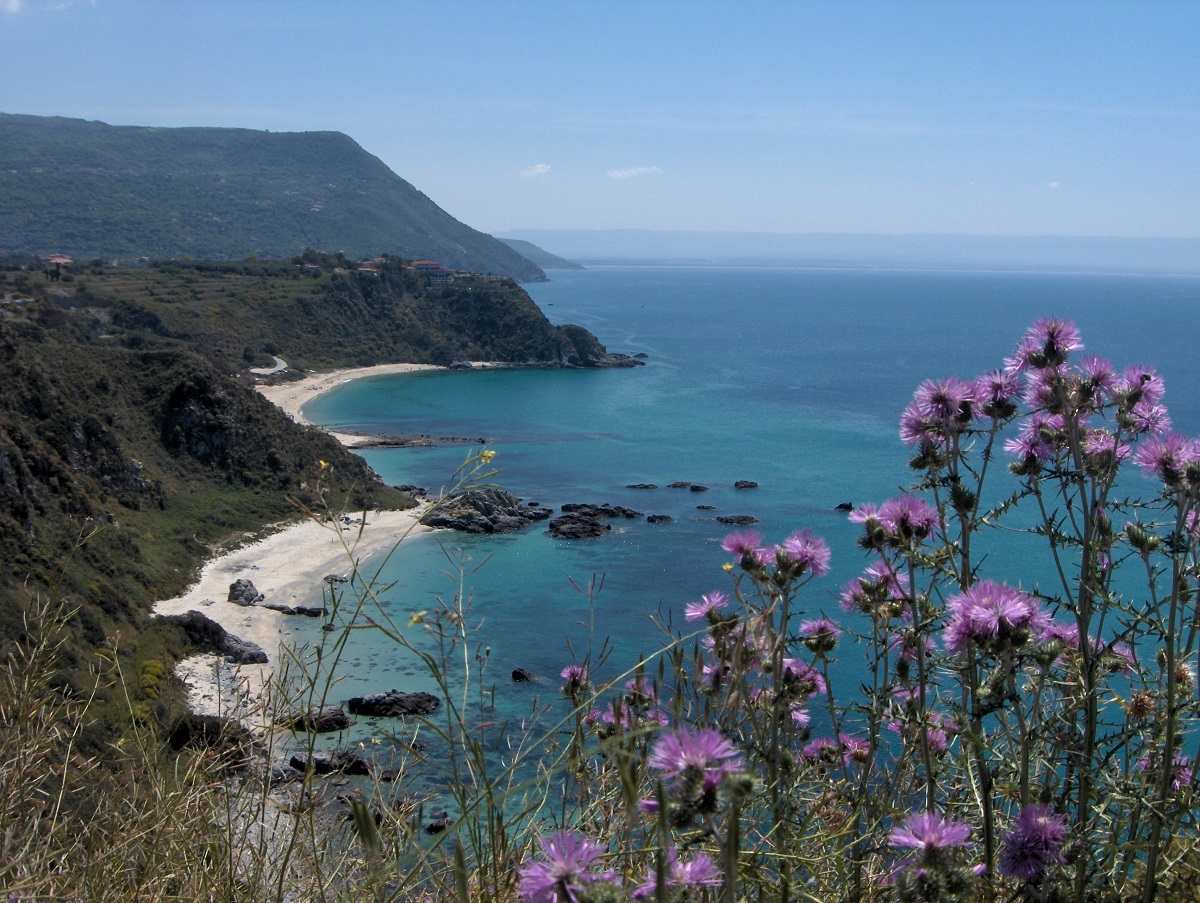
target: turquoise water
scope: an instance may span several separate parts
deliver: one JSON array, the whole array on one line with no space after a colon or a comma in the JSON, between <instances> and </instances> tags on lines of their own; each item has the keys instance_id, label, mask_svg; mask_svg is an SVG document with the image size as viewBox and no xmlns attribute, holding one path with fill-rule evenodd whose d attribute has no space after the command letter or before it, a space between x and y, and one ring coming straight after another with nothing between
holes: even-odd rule
<instances>
[{"instance_id":1,"label":"turquoise water","mask_svg":"<svg viewBox=\"0 0 1200 903\"><path fill-rule=\"evenodd\" d=\"M497 452L498 482L518 496L553 508L568 502L608 502L674 518L672 525L614 520L611 535L585 542L553 540L537 525L520 534L489 538L443 533L404 544L380 575L388 608L400 624L456 591L446 550L458 550L480 569L468 577L474 615L471 646L490 647L485 683L496 686L496 711L513 715L557 694L559 670L606 637L611 642L610 675L658 648L661 634L650 618L657 611L681 628L683 606L705 592L727 586L719 542L731 530L712 519L718 514L751 514L769 542L805 527L826 536L834 552L832 573L806 594L812 610L838 613L833 593L862 568L852 529L835 505L886 499L909 479L897 434L899 414L921 379L952 374L968 377L999 366L1031 321L1049 314L1077 321L1088 349L1117 363L1150 362L1165 376L1168 406L1180 431L1200 434L1200 278L849 270L604 268L553 274L555 281L527 288L553 322L585 325L613 351L647 354L647 366L630 370L438 372L358 380L313 401L304 411L311 420L335 429L486 437ZM434 689L418 664L375 633L355 633L335 696L342 699L372 689ZM369 450L363 454L388 483L441 487L465 456L462 445L436 448ZM1022 583L1020 549L1000 546L987 576ZM680 480L708 485L709 492L627 490L626 484ZM572 587L604 576L594 607ZM519 666L544 678L535 685L513 685L508 674ZM758 481L759 489L734 490L740 479ZM422 643L419 626L408 633Z\"/></svg>"}]
</instances>

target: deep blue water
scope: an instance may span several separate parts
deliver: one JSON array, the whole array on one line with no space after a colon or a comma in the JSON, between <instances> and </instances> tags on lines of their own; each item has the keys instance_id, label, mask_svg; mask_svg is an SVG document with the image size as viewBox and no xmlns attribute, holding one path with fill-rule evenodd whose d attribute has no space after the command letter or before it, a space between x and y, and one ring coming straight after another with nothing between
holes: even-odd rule
<instances>
[{"instance_id":1,"label":"deep blue water","mask_svg":"<svg viewBox=\"0 0 1200 903\"><path fill-rule=\"evenodd\" d=\"M582 542L551 540L538 525L518 535L482 538L445 533L404 544L381 574L389 607L400 624L455 592L443 546L486 564L468 578L478 629L471 640L491 649L486 683L496 685L498 710L517 712L538 693L553 697L560 668L607 636L612 642L611 674L657 648L660 635L648 615L661 608L681 628L683 605L727 583L719 541L730 529L713 521L715 514L751 514L769 542L805 527L825 536L834 550L833 572L806 592L811 609L837 610L832 593L861 569L864 558L837 503L884 500L910 479L896 429L901 411L922 379L953 374L968 378L997 367L1035 317L1053 315L1076 321L1088 349L1118 364L1150 363L1163 375L1174 423L1183 433L1200 434L1200 278L849 270L658 268L602 268L553 274L554 281L527 288L552 321L589 327L612 351L647 354L647 366L629 370L440 372L358 380L315 400L304 411L312 421L337 429L486 437L498 453L499 483L516 495L554 508L566 502L609 502L675 518L671 525L622 520L602 539ZM419 666L376 634L355 633L336 697L344 698L373 688L431 689ZM390 484L413 483L436 491L464 459L463 446L366 451L365 458ZM1028 585L1019 550L1000 546L987 576ZM680 480L708 485L709 492L627 490L626 484ZM586 583L595 574L605 578L593 612L570 582ZM538 687L514 686L508 677L515 666L545 677ZM758 481L759 489L735 491L739 479Z\"/></svg>"}]
</instances>

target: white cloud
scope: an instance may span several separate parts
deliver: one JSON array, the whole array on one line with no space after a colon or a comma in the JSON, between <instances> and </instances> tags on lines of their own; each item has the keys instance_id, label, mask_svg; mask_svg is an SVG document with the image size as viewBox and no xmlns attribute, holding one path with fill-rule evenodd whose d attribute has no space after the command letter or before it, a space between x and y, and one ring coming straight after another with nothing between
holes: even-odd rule
<instances>
[{"instance_id":1,"label":"white cloud","mask_svg":"<svg viewBox=\"0 0 1200 903\"><path fill-rule=\"evenodd\" d=\"M1049 182L1047 187L1051 189L1056 189L1060 188L1061 184L1059 180L1053 180Z\"/></svg>"},{"instance_id":2,"label":"white cloud","mask_svg":"<svg viewBox=\"0 0 1200 903\"><path fill-rule=\"evenodd\" d=\"M550 172L552 168L550 164L543 163L539 163L522 171L521 175L525 178L534 178Z\"/></svg>"},{"instance_id":3,"label":"white cloud","mask_svg":"<svg viewBox=\"0 0 1200 903\"><path fill-rule=\"evenodd\" d=\"M645 175L656 175L661 174L665 171L660 167L656 166L641 166L622 169L616 169L608 171L607 175L611 178L616 179L625 179L637 177Z\"/></svg>"},{"instance_id":4,"label":"white cloud","mask_svg":"<svg viewBox=\"0 0 1200 903\"><path fill-rule=\"evenodd\" d=\"M0 0L0 12L9 13L17 13L21 11L23 6L22 0Z\"/></svg>"}]
</instances>

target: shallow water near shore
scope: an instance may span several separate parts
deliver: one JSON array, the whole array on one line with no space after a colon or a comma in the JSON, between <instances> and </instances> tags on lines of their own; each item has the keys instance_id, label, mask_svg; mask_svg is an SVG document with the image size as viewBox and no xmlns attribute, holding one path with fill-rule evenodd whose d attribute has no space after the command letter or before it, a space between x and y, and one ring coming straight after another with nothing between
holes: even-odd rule
<instances>
[{"instance_id":1,"label":"shallow water near shore","mask_svg":"<svg viewBox=\"0 0 1200 903\"><path fill-rule=\"evenodd\" d=\"M998 367L1034 318L1053 314L1077 322L1088 350L1117 364L1149 363L1163 375L1175 427L1188 434L1200 433L1200 361L1196 357L1200 278L848 270L659 268L604 268L552 274L554 281L527 288L553 322L586 325L613 351L647 354L647 366L629 370L433 372L355 380L305 406L306 417L333 430L485 437L497 452L498 484L525 500L556 508L567 502L611 503L673 518L672 524L620 519L600 540L551 540L540 525L514 535L479 538L444 532L406 542L377 574L389 615L420 647L430 648L422 626L409 620L457 592L461 561L470 605L467 663L496 710L478 716L519 719L541 703L560 704L559 671L609 640L612 652L601 673L612 679L660 647L663 635L652 614L684 631L683 606L707 591L729 588L719 541L732 529L716 522L716 515L750 515L769 543L805 528L824 536L833 550L832 572L804 592L808 611L840 615L834 594L865 562L839 504L884 500L910 479L897 433L899 414L922 379L952 374L968 377ZM437 689L419 662L377 632L361 631L351 636L334 699L392 687L408 691ZM465 457L463 446L363 450L364 458L391 484L412 483L437 492ZM985 575L1013 583L1032 583L1019 542L999 542ZM840 654L843 677L858 686L857 654L852 648ZM384 721L355 725L354 743L388 727ZM539 676L532 684L513 684L509 674L519 666ZM603 588L591 601L575 588L603 576ZM704 485L707 492L665 488L675 480ZM315 640L317 629L299 625L298 640ZM734 489L736 480L756 480L757 489ZM657 483L654 491L625 488L634 483Z\"/></svg>"}]
</instances>

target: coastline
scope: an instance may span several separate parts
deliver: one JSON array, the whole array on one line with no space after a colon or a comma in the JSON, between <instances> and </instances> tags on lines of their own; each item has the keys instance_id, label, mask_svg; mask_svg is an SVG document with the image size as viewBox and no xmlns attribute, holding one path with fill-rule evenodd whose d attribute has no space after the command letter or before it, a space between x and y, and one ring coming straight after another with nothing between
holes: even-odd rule
<instances>
[{"instance_id":1,"label":"coastline","mask_svg":"<svg viewBox=\"0 0 1200 903\"><path fill-rule=\"evenodd\" d=\"M213 654L195 655L179 663L175 674L188 686L188 705L192 713L236 718L255 730L266 730L272 678L280 664L280 646L292 638L290 619L295 617L256 605L245 607L227 601L229 585L239 578L251 580L267 604L309 605L326 574L343 575L404 539L432 530L417 523L428 506L425 502L405 511L369 511L364 524L321 523L311 519L289 524L262 539L216 556L205 563L198 580L182 595L156 603L154 610L159 615L181 614L190 610L199 611L239 638L258 644L269 657L266 665L234 665ZM301 411L306 403L350 380L364 377L444 369L425 364L389 364L312 374L293 382L258 386L259 391L298 423L310 424ZM346 447L355 448L372 441L375 437L329 432Z\"/></svg>"}]
</instances>

